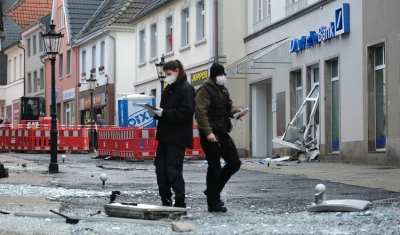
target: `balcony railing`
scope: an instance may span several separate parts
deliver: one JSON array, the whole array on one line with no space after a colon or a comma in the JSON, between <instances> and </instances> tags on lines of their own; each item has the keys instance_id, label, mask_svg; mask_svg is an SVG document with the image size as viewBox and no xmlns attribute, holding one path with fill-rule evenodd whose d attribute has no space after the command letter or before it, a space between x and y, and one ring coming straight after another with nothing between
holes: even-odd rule
<instances>
[{"instance_id":1,"label":"balcony railing","mask_svg":"<svg viewBox=\"0 0 400 235\"><path fill-rule=\"evenodd\" d=\"M308 0L299 0L294 3L286 7L285 6L285 11L286 17L287 17L307 7L308 3Z\"/></svg>"},{"instance_id":2,"label":"balcony railing","mask_svg":"<svg viewBox=\"0 0 400 235\"><path fill-rule=\"evenodd\" d=\"M271 18L270 16L266 16L268 17L264 18L261 20L253 24L253 33L257 32L271 24Z\"/></svg>"}]
</instances>

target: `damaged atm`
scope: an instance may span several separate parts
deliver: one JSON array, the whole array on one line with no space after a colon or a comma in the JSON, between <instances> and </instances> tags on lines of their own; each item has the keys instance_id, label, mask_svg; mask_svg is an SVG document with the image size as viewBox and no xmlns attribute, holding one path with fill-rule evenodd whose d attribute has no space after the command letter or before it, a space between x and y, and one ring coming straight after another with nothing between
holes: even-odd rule
<instances>
[{"instance_id":1,"label":"damaged atm","mask_svg":"<svg viewBox=\"0 0 400 235\"><path fill-rule=\"evenodd\" d=\"M319 148L319 111L319 85L314 85L309 93L286 128L285 132L281 138L274 138L272 142L288 147L295 150L297 152L293 155L284 159L285 160L293 161L296 160L300 161L307 160L315 160L319 157L320 153ZM299 125L298 122L299 119L303 114L308 104L311 109L310 114L308 121L306 125ZM279 158L278 153L273 158Z\"/></svg>"}]
</instances>

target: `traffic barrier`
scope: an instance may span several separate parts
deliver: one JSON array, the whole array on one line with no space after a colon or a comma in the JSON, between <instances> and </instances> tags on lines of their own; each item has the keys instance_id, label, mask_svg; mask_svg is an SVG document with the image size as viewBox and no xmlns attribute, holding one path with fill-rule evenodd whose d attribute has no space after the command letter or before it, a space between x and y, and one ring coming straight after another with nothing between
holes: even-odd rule
<instances>
[{"instance_id":1,"label":"traffic barrier","mask_svg":"<svg viewBox=\"0 0 400 235\"><path fill-rule=\"evenodd\" d=\"M9 150L9 146L8 141L10 133L10 130L2 128L0 128L0 151L7 151Z\"/></svg>"},{"instance_id":2,"label":"traffic barrier","mask_svg":"<svg viewBox=\"0 0 400 235\"><path fill-rule=\"evenodd\" d=\"M116 157L120 157L120 152L119 147L121 143L120 142L120 128L99 128L97 133L98 135L98 155L101 156L105 157L109 156Z\"/></svg>"},{"instance_id":3,"label":"traffic barrier","mask_svg":"<svg viewBox=\"0 0 400 235\"><path fill-rule=\"evenodd\" d=\"M35 130L30 130L33 132L32 137L32 145L30 150L33 151L50 151L51 140L50 135L50 130L37 129Z\"/></svg>"},{"instance_id":4,"label":"traffic barrier","mask_svg":"<svg viewBox=\"0 0 400 235\"><path fill-rule=\"evenodd\" d=\"M30 150L31 146L31 142L32 140L31 136L32 132L30 130L24 129L14 129L10 130L9 146L9 150L14 151L26 151Z\"/></svg>"},{"instance_id":5,"label":"traffic barrier","mask_svg":"<svg viewBox=\"0 0 400 235\"><path fill-rule=\"evenodd\" d=\"M58 132L58 150L61 151L71 151L75 152L84 151L88 151L89 149L88 130L86 129L81 129L73 128L71 129L59 129Z\"/></svg>"},{"instance_id":6,"label":"traffic barrier","mask_svg":"<svg viewBox=\"0 0 400 235\"><path fill-rule=\"evenodd\" d=\"M193 128L193 148L191 149L186 149L186 150L185 154L186 158L196 157L196 158L200 157L204 157L204 152L201 146L200 141L200 137L199 133L198 128L199 127L195 126Z\"/></svg>"},{"instance_id":7,"label":"traffic barrier","mask_svg":"<svg viewBox=\"0 0 400 235\"><path fill-rule=\"evenodd\" d=\"M136 145L135 140L137 130L133 128L121 128L120 131L120 137L119 152L119 156L122 158L135 158L135 149Z\"/></svg>"},{"instance_id":8,"label":"traffic barrier","mask_svg":"<svg viewBox=\"0 0 400 235\"><path fill-rule=\"evenodd\" d=\"M157 141L155 140L156 132L156 128L149 128L147 129L138 129L136 130L135 147L135 158L146 159L153 159L156 155L157 145Z\"/></svg>"}]
</instances>

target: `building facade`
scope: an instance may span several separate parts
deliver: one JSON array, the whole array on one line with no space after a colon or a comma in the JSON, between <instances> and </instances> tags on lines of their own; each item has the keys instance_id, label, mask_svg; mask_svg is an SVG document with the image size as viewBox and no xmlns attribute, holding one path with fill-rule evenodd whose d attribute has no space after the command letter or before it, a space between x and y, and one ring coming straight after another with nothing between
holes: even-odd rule
<instances>
[{"instance_id":1,"label":"building facade","mask_svg":"<svg viewBox=\"0 0 400 235\"><path fill-rule=\"evenodd\" d=\"M373 163L395 165L399 164L399 102L399 66L398 43L400 28L396 23L400 18L397 10L400 6L400 2L393 0L379 2L370 0L358 1L321 0L308 4L291 14L286 15L281 19L257 30L249 29L250 34L245 38L247 57L232 66L228 70L231 77L241 76L237 73L244 73L247 79L246 89L250 92L247 102L252 108L248 146L252 156L259 157L271 156L278 152L281 156L292 154L292 150L280 145L272 143L272 139L281 137L302 102L313 88L319 93L319 102L314 119L310 120L311 106L307 105L303 115L296 120L296 125L302 126L310 121L314 127L311 131L311 137L318 137L322 159L360 163ZM254 11L252 7L249 0L249 11ZM384 14L389 20L380 19ZM248 27L253 27L253 23L248 22Z\"/></svg>"},{"instance_id":2,"label":"building facade","mask_svg":"<svg viewBox=\"0 0 400 235\"><path fill-rule=\"evenodd\" d=\"M216 5L214 1L209 0L187 1L168 1L152 0L134 17L135 29L135 46L136 50L134 84L136 94L150 94L156 96L156 104L160 102L161 87L158 78L155 64L159 62L163 55L166 62L170 60L180 60L185 68L188 81L197 89L209 76L209 67L216 61L226 66L244 56L244 49L243 38L246 34L246 2L239 0L219 0ZM228 80L226 85L230 91L235 105L240 108L245 106L245 94L237 91L246 84L246 79ZM233 128L232 136L239 150L241 156L247 156L244 136L245 128L242 122Z\"/></svg>"},{"instance_id":3,"label":"building facade","mask_svg":"<svg viewBox=\"0 0 400 235\"><path fill-rule=\"evenodd\" d=\"M112 125L117 124L118 116L118 110L116 94L133 93L133 78L134 70L130 64L134 62L135 56L135 48L131 45L134 38L134 31L133 24L128 22L143 8L147 1L141 0L117 0L113 1L104 1L99 7L92 17L83 27L74 40L74 46L80 47L80 67L81 75L79 92L81 116L82 121L90 115L90 91L87 91L86 80L93 76L97 81L98 85L93 93L94 116L100 113L108 125Z\"/></svg>"},{"instance_id":4,"label":"building facade","mask_svg":"<svg viewBox=\"0 0 400 235\"><path fill-rule=\"evenodd\" d=\"M34 96L45 97L46 89L45 68L43 59L45 55L43 38L41 37L41 33L46 33L47 26L50 24L50 19L51 15L50 14L40 19L24 29L21 33L22 41L26 52L24 57L25 63L24 75L26 79L25 86L25 96Z\"/></svg>"}]
</instances>

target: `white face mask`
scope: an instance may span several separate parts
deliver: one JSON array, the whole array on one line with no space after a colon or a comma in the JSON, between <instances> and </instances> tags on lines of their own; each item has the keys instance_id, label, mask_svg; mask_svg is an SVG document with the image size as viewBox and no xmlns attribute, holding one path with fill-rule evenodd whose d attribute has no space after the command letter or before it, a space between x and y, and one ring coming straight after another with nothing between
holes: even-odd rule
<instances>
[{"instance_id":1,"label":"white face mask","mask_svg":"<svg viewBox=\"0 0 400 235\"><path fill-rule=\"evenodd\" d=\"M225 84L226 80L226 76L219 76L217 77L216 78L216 84L222 86Z\"/></svg>"},{"instance_id":2,"label":"white face mask","mask_svg":"<svg viewBox=\"0 0 400 235\"><path fill-rule=\"evenodd\" d=\"M167 77L163 80L166 82L171 85L172 84L175 82L176 82L176 77L174 76L165 76Z\"/></svg>"}]
</instances>

